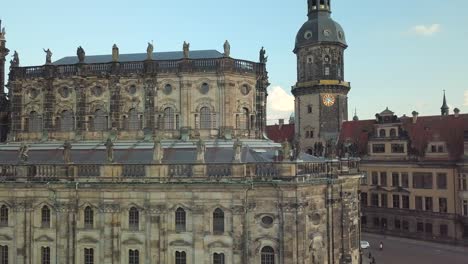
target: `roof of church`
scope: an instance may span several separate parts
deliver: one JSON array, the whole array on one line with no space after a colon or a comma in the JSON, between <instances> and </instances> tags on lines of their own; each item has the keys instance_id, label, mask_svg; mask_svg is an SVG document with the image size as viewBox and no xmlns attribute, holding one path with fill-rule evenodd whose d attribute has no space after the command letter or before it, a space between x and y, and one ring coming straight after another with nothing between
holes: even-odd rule
<instances>
[{"instance_id":1,"label":"roof of church","mask_svg":"<svg viewBox=\"0 0 468 264\"><path fill-rule=\"evenodd\" d=\"M424 154L429 142L433 141L446 142L450 160L458 160L462 158L464 151L464 134L468 129L468 114L464 114L457 117L453 115L445 116L428 116L418 117L415 123L413 123L413 118L409 117L400 117L403 132L407 134L410 142L409 148L420 156ZM343 123L340 138L341 142L349 141L357 144L361 153L367 153L367 146L370 137L376 133L374 127L377 123L376 120L363 120L361 121L351 121Z\"/></svg>"},{"instance_id":2,"label":"roof of church","mask_svg":"<svg viewBox=\"0 0 468 264\"><path fill-rule=\"evenodd\" d=\"M194 50L189 53L189 59L210 59L223 58L224 54L216 50ZM157 52L153 53L153 60L179 60L184 58L183 51L173 51L169 52ZM112 62L112 55L96 55L86 56L84 63L91 64L104 63L108 63ZM119 62L123 62L144 61L147 57L147 53L137 53L133 54L119 54ZM77 56L68 56L58 60L53 63L55 65L64 65L75 64L79 62Z\"/></svg>"},{"instance_id":3,"label":"roof of church","mask_svg":"<svg viewBox=\"0 0 468 264\"><path fill-rule=\"evenodd\" d=\"M277 125L271 125L266 127L266 131L267 137L275 142L280 143L284 142L286 140L290 142L293 141L295 132L295 125L293 124L288 124L280 125L282 126L275 124Z\"/></svg>"}]
</instances>

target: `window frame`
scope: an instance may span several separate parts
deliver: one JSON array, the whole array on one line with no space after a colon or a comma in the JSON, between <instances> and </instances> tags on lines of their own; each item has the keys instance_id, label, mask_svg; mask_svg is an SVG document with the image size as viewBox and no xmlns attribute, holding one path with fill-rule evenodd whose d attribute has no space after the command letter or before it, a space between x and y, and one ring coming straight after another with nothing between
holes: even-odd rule
<instances>
[{"instance_id":1,"label":"window frame","mask_svg":"<svg viewBox=\"0 0 468 264\"><path fill-rule=\"evenodd\" d=\"M129 229L133 231L139 231L140 225L140 216L138 208L137 208L134 206L129 209L128 219Z\"/></svg>"},{"instance_id":2,"label":"window frame","mask_svg":"<svg viewBox=\"0 0 468 264\"><path fill-rule=\"evenodd\" d=\"M4 226L2 227L8 226L9 222L9 208L4 203L0 208L0 226Z\"/></svg>"},{"instance_id":3,"label":"window frame","mask_svg":"<svg viewBox=\"0 0 468 264\"><path fill-rule=\"evenodd\" d=\"M186 232L186 215L187 217L186 211L182 208L180 207L176 209L175 214L175 226L176 232Z\"/></svg>"},{"instance_id":4,"label":"window frame","mask_svg":"<svg viewBox=\"0 0 468 264\"><path fill-rule=\"evenodd\" d=\"M216 234L223 234L225 231L225 214L223 210L219 208L216 208L213 212L212 217L213 215L213 233Z\"/></svg>"},{"instance_id":5,"label":"window frame","mask_svg":"<svg viewBox=\"0 0 468 264\"><path fill-rule=\"evenodd\" d=\"M260 253L261 257L261 264L275 264L275 250L270 246L265 246L261 249Z\"/></svg>"},{"instance_id":6,"label":"window frame","mask_svg":"<svg viewBox=\"0 0 468 264\"><path fill-rule=\"evenodd\" d=\"M92 229L94 226L94 211L90 206L86 206L86 207L84 210L84 227L90 229Z\"/></svg>"}]
</instances>

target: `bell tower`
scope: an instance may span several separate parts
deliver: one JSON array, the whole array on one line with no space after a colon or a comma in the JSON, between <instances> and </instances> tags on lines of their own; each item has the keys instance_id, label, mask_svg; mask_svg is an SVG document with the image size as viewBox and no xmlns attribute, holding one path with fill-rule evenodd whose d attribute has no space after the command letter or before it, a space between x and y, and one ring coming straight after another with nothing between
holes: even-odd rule
<instances>
[{"instance_id":1,"label":"bell tower","mask_svg":"<svg viewBox=\"0 0 468 264\"><path fill-rule=\"evenodd\" d=\"M299 30L296 37L294 52L297 57L297 83L292 88L292 92L295 97L295 109L296 117L295 124L296 138L299 142L304 152L321 156L324 152L322 148L328 144L334 144L339 134L342 122L348 120L348 100L347 95L350 89L350 83L344 81L344 52L347 46L344 30L340 25L331 18L331 0L308 0L308 19Z\"/></svg>"},{"instance_id":2,"label":"bell tower","mask_svg":"<svg viewBox=\"0 0 468 264\"><path fill-rule=\"evenodd\" d=\"M6 33L5 28L2 28L0 19L0 142L4 142L6 140L8 129L8 101L7 97L5 93L5 67L6 57L9 53L9 51L6 47L6 37L5 39Z\"/></svg>"}]
</instances>

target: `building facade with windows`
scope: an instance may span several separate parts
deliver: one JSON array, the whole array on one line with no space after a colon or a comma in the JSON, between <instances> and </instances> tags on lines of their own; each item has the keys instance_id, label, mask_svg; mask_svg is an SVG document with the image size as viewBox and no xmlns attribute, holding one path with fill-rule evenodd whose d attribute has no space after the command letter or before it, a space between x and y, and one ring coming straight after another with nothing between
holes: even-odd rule
<instances>
[{"instance_id":1,"label":"building facade with windows","mask_svg":"<svg viewBox=\"0 0 468 264\"><path fill-rule=\"evenodd\" d=\"M359 263L359 163L353 160L333 161L312 159L298 152L293 162L277 155L288 148L263 138L265 130L266 89L268 85L264 49L260 54L260 63L230 58L230 44L225 42L224 53L213 51L189 51L189 44L184 44L183 51L154 53L152 44L144 54L119 54L117 46L112 47L112 55L87 56L82 48L78 48L76 57L66 57L52 62L50 49L46 51L46 65L21 68L17 52L13 57L9 74L8 93L1 105L8 117L4 120L0 148L0 264L27 263L79 263L182 264L211 263L215 264ZM2 31L0 55L5 56L5 31ZM329 5L316 5L315 8L328 9ZM2 88L4 81L0 73Z\"/></svg>"},{"instance_id":2,"label":"building facade with windows","mask_svg":"<svg viewBox=\"0 0 468 264\"><path fill-rule=\"evenodd\" d=\"M457 108L453 115L446 114L448 110L443 107L441 116L420 116L414 111L412 117L398 117L388 109L377 115L375 120L352 121L344 123L340 139L341 154L362 157L361 168L364 174L361 184L361 200L363 215L361 220L363 229L368 231L422 239L458 243L468 243L468 230L466 210L466 180L464 162L466 158L466 144L468 129L468 115L461 115Z\"/></svg>"}]
</instances>

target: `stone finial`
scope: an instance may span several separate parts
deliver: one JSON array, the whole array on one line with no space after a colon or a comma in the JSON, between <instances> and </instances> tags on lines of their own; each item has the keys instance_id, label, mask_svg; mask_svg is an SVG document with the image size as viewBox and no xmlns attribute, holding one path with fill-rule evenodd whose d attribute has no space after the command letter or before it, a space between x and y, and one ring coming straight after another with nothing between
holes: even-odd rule
<instances>
[{"instance_id":1,"label":"stone finial","mask_svg":"<svg viewBox=\"0 0 468 264\"><path fill-rule=\"evenodd\" d=\"M111 139L109 138L108 138L105 144L106 148L107 158L107 162L111 162L110 163L114 162L114 145Z\"/></svg>"},{"instance_id":2,"label":"stone finial","mask_svg":"<svg viewBox=\"0 0 468 264\"><path fill-rule=\"evenodd\" d=\"M28 161L29 157L28 153L29 151L29 147L24 143L23 142L19 149L19 159L21 163L24 163Z\"/></svg>"},{"instance_id":3,"label":"stone finial","mask_svg":"<svg viewBox=\"0 0 468 264\"><path fill-rule=\"evenodd\" d=\"M197 159L196 161L200 163L204 163L205 162L205 158L206 146L202 139L199 139L198 143L197 141Z\"/></svg>"},{"instance_id":4,"label":"stone finial","mask_svg":"<svg viewBox=\"0 0 468 264\"><path fill-rule=\"evenodd\" d=\"M224 47L224 56L226 57L230 57L230 44L228 40L226 40L223 47Z\"/></svg>"},{"instance_id":5,"label":"stone finial","mask_svg":"<svg viewBox=\"0 0 468 264\"><path fill-rule=\"evenodd\" d=\"M84 63L85 61L85 52L84 50L80 45L77 49L77 55L79 62L80 63Z\"/></svg>"},{"instance_id":6,"label":"stone finial","mask_svg":"<svg viewBox=\"0 0 468 264\"><path fill-rule=\"evenodd\" d=\"M147 51L147 58L145 59L149 60L153 60L153 54L154 48L153 44L148 42Z\"/></svg>"},{"instance_id":7,"label":"stone finial","mask_svg":"<svg viewBox=\"0 0 468 264\"><path fill-rule=\"evenodd\" d=\"M65 163L71 163L71 152L72 146L70 142L69 141L65 141L63 145L63 158Z\"/></svg>"},{"instance_id":8,"label":"stone finial","mask_svg":"<svg viewBox=\"0 0 468 264\"><path fill-rule=\"evenodd\" d=\"M233 162L236 163L241 163L242 161L242 142L241 142L238 137L236 141L235 141L233 146L234 154Z\"/></svg>"},{"instance_id":9,"label":"stone finial","mask_svg":"<svg viewBox=\"0 0 468 264\"><path fill-rule=\"evenodd\" d=\"M283 161L288 162L286 161L290 161L291 155L291 150L289 142L286 139L282 144L282 151L283 157Z\"/></svg>"},{"instance_id":10,"label":"stone finial","mask_svg":"<svg viewBox=\"0 0 468 264\"><path fill-rule=\"evenodd\" d=\"M119 49L117 45L115 43L112 48L112 61L114 62L118 62L119 60Z\"/></svg>"},{"instance_id":11,"label":"stone finial","mask_svg":"<svg viewBox=\"0 0 468 264\"><path fill-rule=\"evenodd\" d=\"M51 49L43 49L46 54L46 64L51 64L52 62L52 55L53 55L51 51L49 50Z\"/></svg>"},{"instance_id":12,"label":"stone finial","mask_svg":"<svg viewBox=\"0 0 468 264\"><path fill-rule=\"evenodd\" d=\"M163 156L163 150L162 145L159 139L160 138L156 138L154 142L153 151L153 162L158 164L162 162Z\"/></svg>"},{"instance_id":13,"label":"stone finial","mask_svg":"<svg viewBox=\"0 0 468 264\"><path fill-rule=\"evenodd\" d=\"M185 41L184 40L183 47L183 54L185 59L189 58L190 43L188 43Z\"/></svg>"},{"instance_id":14,"label":"stone finial","mask_svg":"<svg viewBox=\"0 0 468 264\"><path fill-rule=\"evenodd\" d=\"M1 24L2 21L0 19L0 40L5 40L6 32L5 28L1 26L2 22Z\"/></svg>"},{"instance_id":15,"label":"stone finial","mask_svg":"<svg viewBox=\"0 0 468 264\"><path fill-rule=\"evenodd\" d=\"M10 62L10 67L18 67L20 66L19 53L18 55L17 51L14 51L13 57L11 61Z\"/></svg>"}]
</instances>

